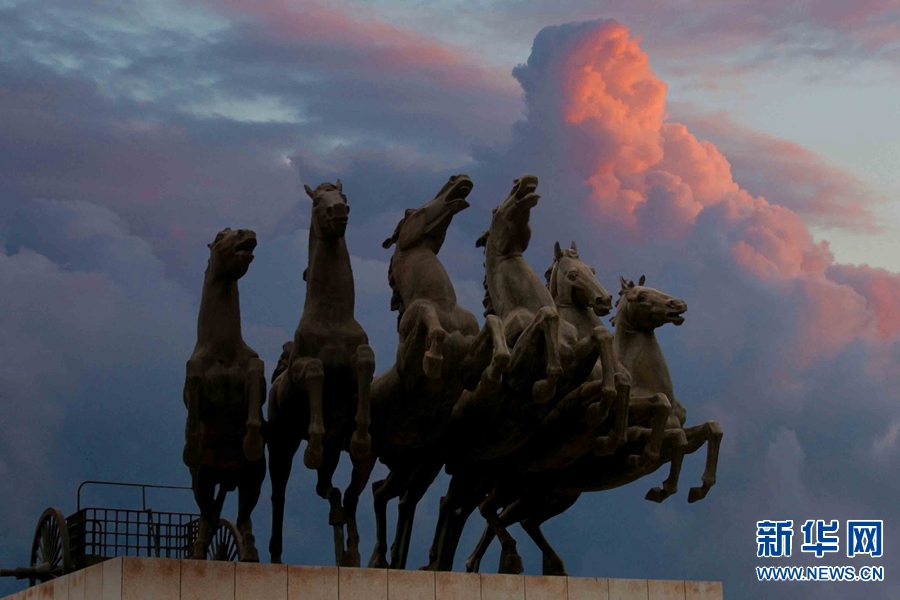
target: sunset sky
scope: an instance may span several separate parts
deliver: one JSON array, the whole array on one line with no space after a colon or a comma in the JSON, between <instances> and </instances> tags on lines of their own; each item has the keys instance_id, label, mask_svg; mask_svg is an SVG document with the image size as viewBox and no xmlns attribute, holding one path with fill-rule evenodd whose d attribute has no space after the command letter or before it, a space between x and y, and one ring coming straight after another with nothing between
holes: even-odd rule
<instances>
[{"instance_id":1,"label":"sunset sky","mask_svg":"<svg viewBox=\"0 0 900 600\"><path fill-rule=\"evenodd\" d=\"M642 499L666 474L662 471L620 490L586 496L544 528L574 576L724 580L726 599L896 598L900 595L897 502L900 492L900 202L900 8L893 0L719 1L712 0L402 1L211 0L108 2L0 0L0 567L26 565L34 527L45 506L75 512L75 487L85 478L190 485L182 462L184 364L192 352L207 245L223 227L250 228L259 236L256 258L240 285L244 337L272 370L302 311L310 203L302 187L340 178L352 209L347 235L357 287L357 316L372 340L379 374L393 363L397 337L382 243L405 211L431 199L452 173L467 173L474 182L470 209L456 216L441 254L462 303L482 320L482 254L474 243L517 176L538 174L542 199L532 214L533 237L526 257L540 274L551 264L553 243L575 239L582 256L613 295L622 274L687 301L685 326L658 330L689 425L716 418L725 429L717 484L702 503L687 504L687 489L699 483L706 449L686 458L678 495L657 506ZM766 519L884 519L885 582L875 584L759 584L754 565L870 565L843 553L818 560L799 552L799 527L792 559L764 562L756 557L755 523ZM314 477L297 458L288 494L284 559L293 564L331 564L327 503L314 495ZM409 565L424 565L446 477L442 474L419 508ZM268 561L269 482L253 518L262 559ZM375 536L369 492L360 505L363 560L367 560ZM528 574L540 573L540 555L521 530L513 527ZM195 510L191 495L153 495L156 510ZM457 571L480 534L484 520L473 516L456 557ZM93 492L89 505L140 503L140 497ZM0 595L21 589L22 583L0 579ZM495 544L482 566L495 572L498 552Z\"/></svg>"}]
</instances>

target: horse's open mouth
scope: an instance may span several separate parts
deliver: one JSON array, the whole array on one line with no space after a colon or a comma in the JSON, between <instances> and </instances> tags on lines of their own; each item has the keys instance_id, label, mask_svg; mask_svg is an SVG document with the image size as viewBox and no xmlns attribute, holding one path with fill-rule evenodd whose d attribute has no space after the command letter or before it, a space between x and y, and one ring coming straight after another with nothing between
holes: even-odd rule
<instances>
[{"instance_id":1,"label":"horse's open mouth","mask_svg":"<svg viewBox=\"0 0 900 600\"><path fill-rule=\"evenodd\" d=\"M684 323L685 319L682 315L684 311L671 311L666 313L666 318L675 325L678 326Z\"/></svg>"},{"instance_id":2,"label":"horse's open mouth","mask_svg":"<svg viewBox=\"0 0 900 600\"><path fill-rule=\"evenodd\" d=\"M462 179L455 184L453 188L449 192L445 200L446 204L458 204L468 208L469 204L466 199L473 189L473 182L468 179Z\"/></svg>"},{"instance_id":3,"label":"horse's open mouth","mask_svg":"<svg viewBox=\"0 0 900 600\"><path fill-rule=\"evenodd\" d=\"M257 240L254 238L249 238L235 245L234 249L236 253L243 254L251 254L257 245Z\"/></svg>"}]
</instances>

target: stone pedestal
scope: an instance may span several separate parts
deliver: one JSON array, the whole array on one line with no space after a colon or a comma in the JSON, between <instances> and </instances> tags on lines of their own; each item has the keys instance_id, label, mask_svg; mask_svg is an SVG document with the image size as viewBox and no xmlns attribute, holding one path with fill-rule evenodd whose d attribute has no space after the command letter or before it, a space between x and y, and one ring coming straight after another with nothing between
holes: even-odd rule
<instances>
[{"instance_id":1,"label":"stone pedestal","mask_svg":"<svg viewBox=\"0 0 900 600\"><path fill-rule=\"evenodd\" d=\"M722 583L716 582L671 581L500 575L299 566L120 557L9 596L2 600L719 600L723 599Z\"/></svg>"}]
</instances>

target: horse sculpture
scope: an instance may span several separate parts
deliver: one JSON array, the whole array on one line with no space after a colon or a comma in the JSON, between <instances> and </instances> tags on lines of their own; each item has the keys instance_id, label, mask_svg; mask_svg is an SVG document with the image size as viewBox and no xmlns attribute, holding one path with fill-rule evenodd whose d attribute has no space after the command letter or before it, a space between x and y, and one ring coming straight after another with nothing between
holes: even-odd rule
<instances>
[{"instance_id":1,"label":"horse sculpture","mask_svg":"<svg viewBox=\"0 0 900 600\"><path fill-rule=\"evenodd\" d=\"M537 203L537 177L527 174L513 182L513 188L505 200L494 209L490 228L475 244L485 248L486 315L496 314L502 320L507 343L513 357L499 393L483 399L464 391L454 411L454 429L459 433L446 467L452 478L447 493L441 502L438 524L426 569L450 570L465 520L491 490L496 469L503 469L503 460L524 445L557 403L582 402L592 403L615 398L612 335L601 325L584 339L579 339L575 327L560 319L550 293L522 256L530 241L530 211ZM504 536L504 557L510 557L503 572L521 572L512 537ZM584 389L580 387L590 376L599 358L602 364L600 386L591 386L592 397L584 398ZM494 527L502 528L488 513L484 515Z\"/></svg>"},{"instance_id":2,"label":"horse sculpture","mask_svg":"<svg viewBox=\"0 0 900 600\"><path fill-rule=\"evenodd\" d=\"M391 469L388 478L373 484L377 539L369 567L405 568L416 506L445 463L446 435L453 408L464 389L475 387L474 395L484 397L497 391L510 358L499 318L490 315L481 331L474 315L459 305L451 280L437 256L454 216L470 206L466 199L474 186L467 175L453 175L433 199L418 209L408 209L391 237L384 242L384 248L395 247L389 269L389 281L393 291L391 308L398 311L399 344L396 365L374 379L372 390L372 415L373 447L380 460ZM387 501L402 495L398 509L397 530L389 564L386 559Z\"/></svg>"},{"instance_id":3,"label":"horse sculpture","mask_svg":"<svg viewBox=\"0 0 900 600\"><path fill-rule=\"evenodd\" d=\"M262 406L265 401L266 386L263 361L242 339L238 281L248 270L257 243L254 231L225 228L210 245L210 257L205 274L199 313L196 345L187 365L183 396L188 412L183 462L191 469L193 494L200 510L199 532L192 549L191 559L204 559L214 531L217 527L226 493L238 488L239 494L237 525L244 550L241 561L259 562L252 529L251 514L258 501L266 470L264 454Z\"/></svg>"},{"instance_id":4,"label":"horse sculpture","mask_svg":"<svg viewBox=\"0 0 900 600\"><path fill-rule=\"evenodd\" d=\"M691 504L704 497L714 483L722 429L716 421L710 421L695 427L683 428L687 411L675 397L668 368L655 336L655 329L668 323L678 326L684 322L685 303L651 288L642 287L645 280L642 276L638 285L620 278L622 287L614 321L617 354L622 359L622 368L632 376L632 392L626 443L612 455L586 453L576 462L567 468L509 477L498 486L498 505L506 506L497 519L506 527L518 522L542 551L544 575L566 575L565 565L539 529L543 523L571 507L583 492L608 490L628 484L654 472L667 462L671 464L669 476L662 486L650 490L645 499L660 502L676 492L683 455L695 452L706 442L708 448L706 469L702 477L702 486L690 490L688 500ZM467 570L476 571L495 534L494 528L487 525L476 549L467 561ZM647 429L648 421L658 425L661 414L666 416L664 434L657 451L655 444L656 428ZM658 395L665 396L663 403Z\"/></svg>"},{"instance_id":5,"label":"horse sculpture","mask_svg":"<svg viewBox=\"0 0 900 600\"><path fill-rule=\"evenodd\" d=\"M305 190L312 200L312 214L309 238L309 263L304 275L307 287L304 309L291 346L284 349L289 355L283 370L273 382L268 413L269 470L272 483L272 535L269 547L272 563L281 563L285 493L294 457L302 440L308 440L303 463L318 473L317 494L330 502L329 522L335 529L335 559L338 566L359 566L359 537L356 524L356 511L359 497L365 487L374 461L370 452L370 389L375 367L374 355L365 332L354 317L355 293L349 254L344 236L350 210L339 179L336 184L323 183L314 190L305 185ZM352 463L351 483L345 492L342 505L341 492L333 486L332 479L343 450L349 450ZM347 545L344 549L344 524L347 528Z\"/></svg>"}]
</instances>

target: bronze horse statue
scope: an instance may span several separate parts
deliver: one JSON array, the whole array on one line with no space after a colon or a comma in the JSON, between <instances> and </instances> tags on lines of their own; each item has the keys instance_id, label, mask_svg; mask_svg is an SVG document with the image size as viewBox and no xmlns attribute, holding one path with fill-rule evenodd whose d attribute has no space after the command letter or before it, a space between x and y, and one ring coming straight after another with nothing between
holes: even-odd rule
<instances>
[{"instance_id":1,"label":"bronze horse statue","mask_svg":"<svg viewBox=\"0 0 900 600\"><path fill-rule=\"evenodd\" d=\"M610 456L605 453L587 453L567 468L510 476L497 487L497 504L505 507L497 518L506 527L518 522L541 550L544 575L566 575L564 563L543 535L540 528L543 523L571 507L584 492L608 490L628 484L654 472L670 462L670 473L664 484L649 491L645 499L660 502L676 492L683 456L695 452L706 442L708 448L706 469L702 477L703 486L690 489L688 501L692 503L703 498L714 483L722 429L716 421L710 421L699 426L683 428L687 412L674 395L669 370L654 333L655 329L668 323L678 326L684 322L685 303L651 288L642 287L645 280L642 276L638 285L620 278L622 287L614 321L617 354L631 369L633 390L638 391L631 399L626 443ZM467 561L467 570L476 571L495 534L493 527L486 526L479 544ZM646 428L647 422L659 423L661 413L667 416L667 421L658 450L655 444L656 428ZM658 394L665 396L666 403L652 398Z\"/></svg>"},{"instance_id":2,"label":"bronze horse statue","mask_svg":"<svg viewBox=\"0 0 900 600\"><path fill-rule=\"evenodd\" d=\"M451 176L433 199L417 209L408 209L391 236L382 244L385 249L395 246L389 269L389 282L393 292L391 309L398 311L399 346L395 366L375 378L372 388L372 427L374 452L390 470L388 477L373 484L377 536L369 567L405 568L416 507L444 464L446 448L446 434L454 407L464 389L475 388L473 393L481 398L497 392L510 358L499 317L489 316L481 330L474 315L459 305L451 280L437 256L455 215L470 206L466 199L473 188L472 180L465 174ZM400 496L396 534L389 564L385 556L387 545L387 502Z\"/></svg>"},{"instance_id":3,"label":"bronze horse statue","mask_svg":"<svg viewBox=\"0 0 900 600\"><path fill-rule=\"evenodd\" d=\"M373 462L370 453L370 390L375 367L375 357L365 332L355 319L355 289L349 254L344 236L350 209L338 179L336 184L323 183L314 190L305 185L305 190L312 200L308 266L303 275L307 288L304 309L291 346L284 349L289 355L271 388L268 415L269 468L272 485L272 535L269 547L272 563L281 563L285 492L294 457L303 439L308 440L303 463L318 474L317 494L330 502L329 522L335 529L335 562L341 566L359 566L359 538L356 522L357 500L366 486ZM345 492L342 505L341 493L331 482L344 450L349 450L352 464L351 482ZM344 549L344 524L347 528L347 545Z\"/></svg>"},{"instance_id":4,"label":"bronze horse statue","mask_svg":"<svg viewBox=\"0 0 900 600\"><path fill-rule=\"evenodd\" d=\"M210 256L204 278L198 321L196 346L187 364L183 398L188 411L182 462L191 469L194 496L200 510L199 533L193 544L191 558L203 560L219 520L226 493L238 489L239 494L237 526L244 550L241 561L259 562L252 529L251 514L257 503L266 473L264 454L262 405L265 401L266 385L263 360L242 339L238 280L247 274L257 242L254 231L225 228L209 246Z\"/></svg>"},{"instance_id":5,"label":"bronze horse statue","mask_svg":"<svg viewBox=\"0 0 900 600\"><path fill-rule=\"evenodd\" d=\"M598 327L587 337L580 339L574 326L561 320L549 291L522 256L531 239L530 214L540 197L536 194L537 177L527 174L515 180L508 196L493 212L490 229L478 239L476 246L485 248L485 315L495 314L502 320L507 344L511 349L511 362L498 394L483 399L464 391L454 410L454 448L446 466L452 480L442 501L429 562L425 569L450 570L463 526L471 513L484 499L492 487L496 469L504 469L504 460L525 444L558 403L609 402L617 395L614 382L613 337L603 326ZM514 539L503 537L511 545L500 560L510 559L503 572L522 572L514 548ZM587 397L583 387L593 371L599 358L601 363L600 385L590 386Z\"/></svg>"}]
</instances>

